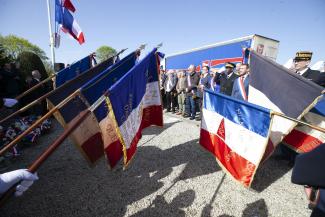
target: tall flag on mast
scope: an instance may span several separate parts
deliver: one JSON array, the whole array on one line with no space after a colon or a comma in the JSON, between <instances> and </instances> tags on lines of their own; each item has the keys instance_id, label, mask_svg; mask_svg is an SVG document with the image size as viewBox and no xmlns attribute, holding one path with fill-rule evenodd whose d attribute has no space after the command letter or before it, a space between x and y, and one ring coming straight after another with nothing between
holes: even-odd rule
<instances>
[{"instance_id":1,"label":"tall flag on mast","mask_svg":"<svg viewBox=\"0 0 325 217\"><path fill-rule=\"evenodd\" d=\"M85 43L84 35L79 25L71 13L75 11L75 7L73 5L70 0L56 0L55 3L55 21L57 24L55 30L57 35L58 33L59 35L59 27L64 32L69 34L81 44Z\"/></svg>"}]
</instances>

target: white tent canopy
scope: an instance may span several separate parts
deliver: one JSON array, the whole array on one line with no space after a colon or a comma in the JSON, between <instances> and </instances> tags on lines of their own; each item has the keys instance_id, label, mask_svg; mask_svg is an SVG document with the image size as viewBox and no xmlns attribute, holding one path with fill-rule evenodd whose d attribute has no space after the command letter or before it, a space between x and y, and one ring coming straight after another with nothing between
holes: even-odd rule
<instances>
[{"instance_id":1,"label":"white tent canopy","mask_svg":"<svg viewBox=\"0 0 325 217\"><path fill-rule=\"evenodd\" d=\"M315 63L311 68L313 70L317 70L323 72L325 72L325 61L319 61Z\"/></svg>"}]
</instances>

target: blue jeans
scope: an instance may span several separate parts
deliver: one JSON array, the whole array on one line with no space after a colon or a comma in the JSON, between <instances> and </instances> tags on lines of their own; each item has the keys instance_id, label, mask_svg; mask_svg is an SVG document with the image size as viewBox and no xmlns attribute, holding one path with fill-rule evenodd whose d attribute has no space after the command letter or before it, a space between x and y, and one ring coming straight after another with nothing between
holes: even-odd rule
<instances>
[{"instance_id":1,"label":"blue jeans","mask_svg":"<svg viewBox=\"0 0 325 217\"><path fill-rule=\"evenodd\" d=\"M195 98L194 100L192 97L193 96L187 96L186 99L187 108L187 112L185 112L191 116L191 117L195 118L196 112Z\"/></svg>"}]
</instances>

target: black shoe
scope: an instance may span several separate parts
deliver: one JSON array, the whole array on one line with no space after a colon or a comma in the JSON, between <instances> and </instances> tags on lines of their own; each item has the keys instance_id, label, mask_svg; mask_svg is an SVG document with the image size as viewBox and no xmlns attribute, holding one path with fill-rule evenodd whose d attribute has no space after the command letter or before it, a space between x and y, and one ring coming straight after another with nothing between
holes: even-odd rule
<instances>
[{"instance_id":1,"label":"black shoe","mask_svg":"<svg viewBox=\"0 0 325 217\"><path fill-rule=\"evenodd\" d=\"M185 114L183 115L181 115L185 118L189 117L189 115Z\"/></svg>"},{"instance_id":2,"label":"black shoe","mask_svg":"<svg viewBox=\"0 0 325 217\"><path fill-rule=\"evenodd\" d=\"M196 121L201 121L201 118L195 118Z\"/></svg>"},{"instance_id":3,"label":"black shoe","mask_svg":"<svg viewBox=\"0 0 325 217\"><path fill-rule=\"evenodd\" d=\"M191 120L192 120L196 119L193 117L188 118Z\"/></svg>"},{"instance_id":4,"label":"black shoe","mask_svg":"<svg viewBox=\"0 0 325 217\"><path fill-rule=\"evenodd\" d=\"M172 110L172 114L175 114L177 112L173 111Z\"/></svg>"}]
</instances>

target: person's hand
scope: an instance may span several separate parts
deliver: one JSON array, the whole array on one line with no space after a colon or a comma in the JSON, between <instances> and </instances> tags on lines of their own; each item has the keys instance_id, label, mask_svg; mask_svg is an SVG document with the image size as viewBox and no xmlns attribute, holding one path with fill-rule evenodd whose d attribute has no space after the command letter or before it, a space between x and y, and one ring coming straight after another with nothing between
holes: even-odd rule
<instances>
[{"instance_id":1,"label":"person's hand","mask_svg":"<svg viewBox=\"0 0 325 217\"><path fill-rule=\"evenodd\" d=\"M0 194L4 193L13 186L17 183L21 181L21 182L16 188L15 196L20 196L32 185L34 181L38 180L38 178L37 174L33 174L29 172L25 169L18 169L20 170L16 170L2 174L0 176Z\"/></svg>"}]
</instances>

